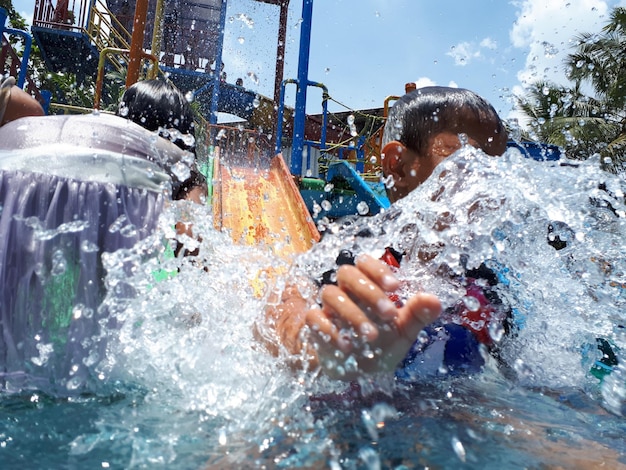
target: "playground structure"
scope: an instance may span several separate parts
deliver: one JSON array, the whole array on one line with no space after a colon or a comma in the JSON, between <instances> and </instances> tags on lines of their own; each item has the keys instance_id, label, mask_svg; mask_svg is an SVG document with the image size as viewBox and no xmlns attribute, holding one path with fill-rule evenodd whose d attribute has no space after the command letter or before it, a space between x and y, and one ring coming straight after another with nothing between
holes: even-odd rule
<instances>
[{"instance_id":1,"label":"playground structure","mask_svg":"<svg viewBox=\"0 0 626 470\"><path fill-rule=\"evenodd\" d=\"M281 252L290 251L285 242L307 237L308 245L294 245L294 251L302 251L320 237L311 219L334 218L350 214L373 215L389 206L376 166L380 156L383 123L394 96L388 97L381 109L328 116L329 93L325 85L308 79L308 61L313 0L303 0L300 45L297 79L282 79L288 0L255 0L281 7L274 98L265 97L240 85L228 83L217 64L221 64L227 0L108 0L56 0L36 0L31 32L49 69L56 72L72 72L80 80L97 76L94 107L98 109L104 69L125 73L127 86L140 78L141 72L146 76L166 76L183 92L191 95L205 120L209 161L203 163L209 177L216 227L230 231L234 239L250 243L281 244ZM47 107L46 94L40 94L26 73L30 46L25 48L21 61L5 40L0 63L4 68L8 56L11 73L20 76L20 86L24 86ZM308 87L322 89L322 114L312 116L305 114ZM234 114L247 122L245 126L217 126L217 112ZM546 159L557 158L558 151L518 146L527 156ZM296 86L296 103L292 110L285 105L285 88ZM27 33L4 28L3 34L23 34L26 42L31 41ZM0 26L4 27L6 16L0 19ZM274 143L267 138L268 134L275 136ZM289 227L285 238L283 225ZM287 224L285 215L294 222ZM359 134L357 128L368 130Z\"/></svg>"},{"instance_id":2,"label":"playground structure","mask_svg":"<svg viewBox=\"0 0 626 470\"><path fill-rule=\"evenodd\" d=\"M282 80L282 73L288 0L256 0L281 7L274 99L266 97L236 84L227 83L216 64L222 64L222 50L227 2L222 0L178 1L146 0L131 1L75 0L37 0L33 17L32 35L50 71L75 73L77 81L97 77L95 107L99 107L102 78L106 70L115 70L126 77L126 85L132 84L131 70L134 60L139 62L138 76L166 76L183 92L192 95L199 111L206 120L210 159L204 165L211 179L212 201L217 228L228 230L237 241L282 245L280 252L302 251L320 237L309 213L325 198L332 199L332 192L325 191L325 179L316 176L329 176L335 183L342 178L340 196L332 211L318 211L315 215L334 217L354 212L356 198L368 196L369 213L375 213L386 205L370 191L369 184L345 160L349 157L355 160L361 173L365 170L364 137L355 138L347 125L329 121L327 108L328 92L322 84L311 82L302 74L308 60L312 0L304 0L298 80ZM309 85L323 88L322 115L306 116L302 93ZM245 126L217 126L217 112L231 113L246 121ZM297 86L296 110L287 107L284 102L285 86ZM12 68L11 73L23 73L27 56L21 66ZM290 172L281 154L287 148ZM338 157L343 157L344 163L328 164ZM267 134L276 136L274 142L268 142ZM303 245L295 242L304 238L308 241ZM306 206L299 190L306 195Z\"/></svg>"}]
</instances>

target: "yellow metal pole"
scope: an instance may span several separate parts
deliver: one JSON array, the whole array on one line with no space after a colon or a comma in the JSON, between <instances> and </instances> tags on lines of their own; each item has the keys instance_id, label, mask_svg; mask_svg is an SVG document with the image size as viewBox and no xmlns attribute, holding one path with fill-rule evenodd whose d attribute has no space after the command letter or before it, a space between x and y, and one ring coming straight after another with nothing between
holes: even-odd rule
<instances>
[{"instance_id":1,"label":"yellow metal pole","mask_svg":"<svg viewBox=\"0 0 626 470\"><path fill-rule=\"evenodd\" d=\"M100 53L98 66L97 73L94 96L94 109L99 109L101 100L104 77L104 68L106 60L108 55L112 53L124 53L129 52L125 49L113 48L104 48Z\"/></svg>"},{"instance_id":2,"label":"yellow metal pole","mask_svg":"<svg viewBox=\"0 0 626 470\"><path fill-rule=\"evenodd\" d=\"M100 54L94 97L94 109L99 109L101 100L104 77L104 68L107 57L113 54L128 54L130 51L126 49L116 48L104 48ZM158 70L158 58L151 54L141 51L140 59L146 59L152 62L153 65L150 70ZM156 78L156 75L150 74L148 78Z\"/></svg>"},{"instance_id":3,"label":"yellow metal pole","mask_svg":"<svg viewBox=\"0 0 626 470\"><path fill-rule=\"evenodd\" d=\"M143 50L143 44L145 31L148 6L148 0L137 0L136 4L132 35L131 38L130 57L127 74L126 83L126 87L129 87L133 84L138 81Z\"/></svg>"},{"instance_id":4,"label":"yellow metal pole","mask_svg":"<svg viewBox=\"0 0 626 470\"><path fill-rule=\"evenodd\" d=\"M159 57L161 52L162 30L162 22L164 10L164 0L157 0L155 16L152 39L151 48L151 54L154 56Z\"/></svg>"}]
</instances>

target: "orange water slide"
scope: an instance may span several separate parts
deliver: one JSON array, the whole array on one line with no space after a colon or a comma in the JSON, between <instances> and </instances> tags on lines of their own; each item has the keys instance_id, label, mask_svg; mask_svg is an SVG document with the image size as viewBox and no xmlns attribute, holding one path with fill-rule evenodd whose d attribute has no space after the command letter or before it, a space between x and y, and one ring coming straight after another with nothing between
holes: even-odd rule
<instances>
[{"instance_id":1,"label":"orange water slide","mask_svg":"<svg viewBox=\"0 0 626 470\"><path fill-rule=\"evenodd\" d=\"M215 156L213 172L213 195L212 202L215 228L227 231L236 243L267 246L278 256L285 258L307 250L320 239L320 235L311 217L289 170L280 154L270 159L260 159L255 162L243 161L226 154L220 154L219 148Z\"/></svg>"}]
</instances>

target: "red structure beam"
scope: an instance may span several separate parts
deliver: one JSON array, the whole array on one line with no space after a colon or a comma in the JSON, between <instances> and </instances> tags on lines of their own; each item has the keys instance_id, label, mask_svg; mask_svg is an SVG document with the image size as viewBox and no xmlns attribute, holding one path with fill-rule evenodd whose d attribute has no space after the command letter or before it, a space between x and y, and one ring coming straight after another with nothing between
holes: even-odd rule
<instances>
[{"instance_id":1,"label":"red structure beam","mask_svg":"<svg viewBox=\"0 0 626 470\"><path fill-rule=\"evenodd\" d=\"M142 58L147 13L148 9L148 0L137 0L135 11L130 50L130 57L126 80L126 87L129 87L138 81Z\"/></svg>"}]
</instances>

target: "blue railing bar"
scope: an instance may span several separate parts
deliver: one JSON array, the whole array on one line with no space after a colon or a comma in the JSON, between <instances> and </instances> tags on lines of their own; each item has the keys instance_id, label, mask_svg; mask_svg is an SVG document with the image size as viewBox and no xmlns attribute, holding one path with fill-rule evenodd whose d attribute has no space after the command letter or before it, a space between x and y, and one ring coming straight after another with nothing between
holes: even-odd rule
<instances>
[{"instance_id":1,"label":"blue railing bar","mask_svg":"<svg viewBox=\"0 0 626 470\"><path fill-rule=\"evenodd\" d=\"M7 11L3 8L0 8L0 39L4 33L22 36L25 41L25 47L23 52L19 74L17 80L17 86L23 89L26 79L28 67L28 63L32 45L32 37L28 32L21 30L5 27L8 15Z\"/></svg>"},{"instance_id":2,"label":"blue railing bar","mask_svg":"<svg viewBox=\"0 0 626 470\"><path fill-rule=\"evenodd\" d=\"M218 105L220 97L220 83L221 75L222 53L224 39L226 18L227 0L222 0L222 4L220 14L220 30L216 47L217 54L215 60L215 65L213 81L213 90L210 108L209 124L217 125L218 115Z\"/></svg>"}]
</instances>

